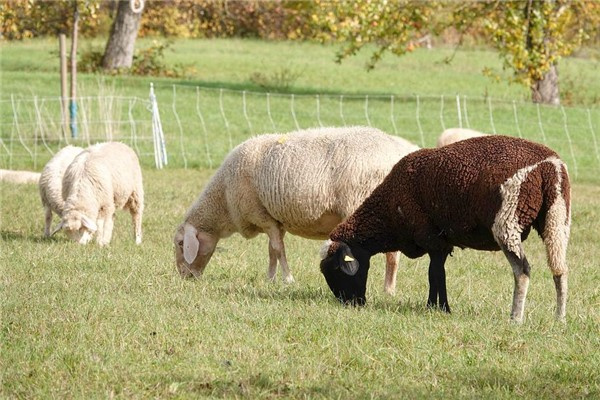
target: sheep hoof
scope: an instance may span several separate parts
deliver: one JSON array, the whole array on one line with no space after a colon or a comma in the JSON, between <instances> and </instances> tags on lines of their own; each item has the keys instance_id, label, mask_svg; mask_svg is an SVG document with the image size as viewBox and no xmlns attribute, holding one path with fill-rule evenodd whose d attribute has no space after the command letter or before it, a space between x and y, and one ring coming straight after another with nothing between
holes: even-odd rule
<instances>
[{"instance_id":1,"label":"sheep hoof","mask_svg":"<svg viewBox=\"0 0 600 400\"><path fill-rule=\"evenodd\" d=\"M295 281L292 275L291 275L284 277L284 283L289 284L291 284L295 282Z\"/></svg>"},{"instance_id":2,"label":"sheep hoof","mask_svg":"<svg viewBox=\"0 0 600 400\"><path fill-rule=\"evenodd\" d=\"M523 317L519 317L511 316L510 321L512 323L516 325L521 325L523 322Z\"/></svg>"}]
</instances>

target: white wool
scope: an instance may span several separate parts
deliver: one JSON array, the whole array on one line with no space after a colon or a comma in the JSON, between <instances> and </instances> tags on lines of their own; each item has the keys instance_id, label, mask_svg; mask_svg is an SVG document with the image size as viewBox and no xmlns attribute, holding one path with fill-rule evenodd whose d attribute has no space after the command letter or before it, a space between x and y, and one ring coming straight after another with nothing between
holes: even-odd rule
<instances>
[{"instance_id":1,"label":"white wool","mask_svg":"<svg viewBox=\"0 0 600 400\"><path fill-rule=\"evenodd\" d=\"M186 219L199 229L207 223L209 230L239 232L245 237L252 237L261 231L259 223L263 220L280 222L286 231L304 237L316 239L326 239L332 228L352 213L382 180L401 157L419 148L406 140L388 135L377 129L368 127L349 127L345 128L321 128L297 131L286 134L268 134L255 137L244 142L233 150L211 180L205 190L188 212ZM223 196L225 204L220 201L212 201Z\"/></svg>"},{"instance_id":2,"label":"white wool","mask_svg":"<svg viewBox=\"0 0 600 400\"><path fill-rule=\"evenodd\" d=\"M463 140L475 137L483 136L487 134L481 132L465 128L450 128L443 131L439 137L437 143L437 147L441 147Z\"/></svg>"},{"instance_id":3,"label":"white wool","mask_svg":"<svg viewBox=\"0 0 600 400\"><path fill-rule=\"evenodd\" d=\"M18 184L33 184L38 183L40 177L40 173L30 171L8 170L4 169L0 169L0 181L13 183Z\"/></svg>"},{"instance_id":4,"label":"white wool","mask_svg":"<svg viewBox=\"0 0 600 400\"><path fill-rule=\"evenodd\" d=\"M92 234L97 230L97 242L101 245L106 245L111 241L114 214L115 210L124 208L129 210L133 218L136 243L141 243L141 221L144 204L144 196L141 170L138 158L134 151L123 143L115 142L108 142L91 146L76 157L66 170L62 181L63 187L62 195L65 200L62 224L68 232L71 228L78 229L81 225Z\"/></svg>"}]
</instances>

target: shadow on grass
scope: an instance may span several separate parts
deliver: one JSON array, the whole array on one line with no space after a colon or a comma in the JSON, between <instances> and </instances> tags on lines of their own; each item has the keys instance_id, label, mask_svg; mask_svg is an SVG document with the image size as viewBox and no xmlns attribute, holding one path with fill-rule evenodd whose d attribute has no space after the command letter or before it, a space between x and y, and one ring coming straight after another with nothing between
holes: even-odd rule
<instances>
[{"instance_id":1,"label":"shadow on grass","mask_svg":"<svg viewBox=\"0 0 600 400\"><path fill-rule=\"evenodd\" d=\"M179 80L168 84L164 82L160 83L154 86L161 87L170 87L173 85L179 86L208 88L209 89L221 89L237 91L247 91L261 93L275 93L284 94L307 95L326 95L337 96L342 95L349 96L390 96L390 93L386 92L363 91L343 93L335 91L319 88L299 87L293 86L285 88L270 87L268 88L248 82L242 83L219 81L185 80Z\"/></svg>"},{"instance_id":2,"label":"shadow on grass","mask_svg":"<svg viewBox=\"0 0 600 400\"><path fill-rule=\"evenodd\" d=\"M22 241L26 241L38 243L64 242L68 240L66 238L53 236L54 237L46 237L42 234L36 235L28 235L21 232L17 232L1 230L0 235L3 241L11 242Z\"/></svg>"}]
</instances>

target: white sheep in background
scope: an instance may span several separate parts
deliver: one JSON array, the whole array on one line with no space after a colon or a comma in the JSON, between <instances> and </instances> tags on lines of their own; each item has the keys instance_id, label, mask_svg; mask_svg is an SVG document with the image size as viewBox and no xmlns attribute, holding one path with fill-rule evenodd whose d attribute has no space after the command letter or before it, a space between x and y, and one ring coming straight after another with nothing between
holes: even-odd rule
<instances>
[{"instance_id":1,"label":"white sheep in background","mask_svg":"<svg viewBox=\"0 0 600 400\"><path fill-rule=\"evenodd\" d=\"M94 234L97 233L97 243L102 246L110 243L112 235L114 214L117 209L127 209L132 215L136 245L142 242L142 216L144 205L144 196L141 170L138 158L134 151L123 143L115 142L108 142L95 145L90 147L78 155L66 170L63 179L63 197L65 201L62 221L56 230L64 228L71 239L83 244L89 242Z\"/></svg>"},{"instance_id":2,"label":"white sheep in background","mask_svg":"<svg viewBox=\"0 0 600 400\"><path fill-rule=\"evenodd\" d=\"M45 166L42 171L39 181L39 189L41 201L45 211L45 223L44 232L45 236L49 236L51 232L50 230L52 219L52 212L56 213L59 217L62 217L64 202L62 195L62 181L65 171L78 154L84 150L83 148L69 145L65 147L55 154L49 162Z\"/></svg>"},{"instance_id":3,"label":"white sheep in background","mask_svg":"<svg viewBox=\"0 0 600 400\"><path fill-rule=\"evenodd\" d=\"M40 178L40 173L30 171L8 170L4 169L0 169L0 181L13 183L20 184L37 184Z\"/></svg>"},{"instance_id":4,"label":"white sheep in background","mask_svg":"<svg viewBox=\"0 0 600 400\"><path fill-rule=\"evenodd\" d=\"M439 137L437 143L437 147L441 147L463 140L474 137L485 136L486 134L481 132L465 128L450 128L443 131Z\"/></svg>"},{"instance_id":5,"label":"white sheep in background","mask_svg":"<svg viewBox=\"0 0 600 400\"><path fill-rule=\"evenodd\" d=\"M278 260L282 270L284 282L293 282L293 277L288 267L283 240L285 232L311 239L325 239L332 229L351 214L383 179L400 158L419 148L406 140L388 135L377 129L369 127L347 127L343 128L321 128L297 131L286 134L266 134L249 139L235 148L224 161L198 198L188 210L183 223L178 228L174 237L177 268L183 277L200 276L209 261L219 240L236 232L248 239L265 232L269 238L269 257L268 278L274 279ZM385 289L389 294L394 292L397 267L396 253L388 253L387 258Z\"/></svg>"}]
</instances>

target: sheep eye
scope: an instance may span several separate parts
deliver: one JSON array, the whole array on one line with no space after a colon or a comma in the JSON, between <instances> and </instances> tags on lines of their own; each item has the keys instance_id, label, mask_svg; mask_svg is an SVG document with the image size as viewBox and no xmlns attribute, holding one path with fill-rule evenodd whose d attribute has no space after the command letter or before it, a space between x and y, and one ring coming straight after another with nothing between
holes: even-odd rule
<instances>
[{"instance_id":1,"label":"sheep eye","mask_svg":"<svg viewBox=\"0 0 600 400\"><path fill-rule=\"evenodd\" d=\"M177 243L179 247L183 247L183 240L179 240L181 241L177 241L179 242Z\"/></svg>"}]
</instances>

